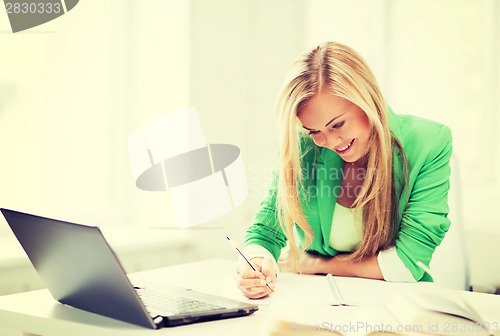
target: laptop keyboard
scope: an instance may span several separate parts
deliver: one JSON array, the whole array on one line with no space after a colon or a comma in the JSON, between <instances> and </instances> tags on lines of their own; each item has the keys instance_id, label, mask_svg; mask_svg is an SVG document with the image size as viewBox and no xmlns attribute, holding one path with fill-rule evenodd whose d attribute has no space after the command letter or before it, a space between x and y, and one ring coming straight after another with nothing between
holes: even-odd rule
<instances>
[{"instance_id":1,"label":"laptop keyboard","mask_svg":"<svg viewBox=\"0 0 500 336\"><path fill-rule=\"evenodd\" d=\"M153 315L173 315L191 313L206 311L211 311L225 309L225 307L198 300L178 295L170 295L165 293L143 288L136 288L137 293L143 302L147 310Z\"/></svg>"}]
</instances>

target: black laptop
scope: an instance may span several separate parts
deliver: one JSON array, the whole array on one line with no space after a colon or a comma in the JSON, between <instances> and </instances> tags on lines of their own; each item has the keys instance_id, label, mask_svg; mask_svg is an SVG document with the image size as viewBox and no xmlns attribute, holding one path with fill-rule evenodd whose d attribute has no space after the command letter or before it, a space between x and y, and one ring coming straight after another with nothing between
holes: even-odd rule
<instances>
[{"instance_id":1,"label":"black laptop","mask_svg":"<svg viewBox=\"0 0 500 336\"><path fill-rule=\"evenodd\" d=\"M206 321L249 315L258 310L258 306L190 290L177 288L157 290L134 287L130 282L117 257L105 239L98 227L78 224L42 217L6 209L0 209L18 240L26 252L33 265L55 299L62 303L94 313L142 326L155 329Z\"/></svg>"}]
</instances>

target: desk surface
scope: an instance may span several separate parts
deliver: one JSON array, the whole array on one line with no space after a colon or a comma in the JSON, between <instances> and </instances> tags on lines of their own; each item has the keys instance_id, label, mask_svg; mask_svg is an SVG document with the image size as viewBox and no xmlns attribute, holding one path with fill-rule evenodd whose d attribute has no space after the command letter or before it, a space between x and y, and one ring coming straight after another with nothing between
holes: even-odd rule
<instances>
[{"instance_id":1,"label":"desk surface","mask_svg":"<svg viewBox=\"0 0 500 336\"><path fill-rule=\"evenodd\" d=\"M299 320L308 315L309 322L313 318L316 324L322 324L326 322L353 321L363 321L368 324L385 322L394 324L394 320L382 304L376 304L360 307L345 307L331 306L333 298L325 278L321 276L312 276L284 273L279 276L276 293L270 298L254 301L259 304L260 309L251 316L201 323L178 327L155 330L146 329L62 305L55 301L47 290L29 292L0 297L0 326L23 331L28 334L48 336L67 336L70 329L73 336L157 335L265 335L270 325L278 318L285 318L289 321ZM129 277L134 284L160 288L167 286L182 286L243 301L247 301L236 288L233 278L235 262L224 260L207 260L132 274ZM490 322L500 321L500 296L466 292L458 292L464 298Z\"/></svg>"}]
</instances>

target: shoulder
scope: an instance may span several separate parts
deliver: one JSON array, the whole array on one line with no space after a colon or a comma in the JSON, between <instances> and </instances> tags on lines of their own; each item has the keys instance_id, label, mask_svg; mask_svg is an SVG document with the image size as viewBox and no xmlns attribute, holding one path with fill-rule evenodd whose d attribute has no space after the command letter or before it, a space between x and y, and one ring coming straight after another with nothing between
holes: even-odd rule
<instances>
[{"instance_id":1,"label":"shoulder","mask_svg":"<svg viewBox=\"0 0 500 336\"><path fill-rule=\"evenodd\" d=\"M421 144L428 143L433 143L437 136L442 142L447 139L451 141L451 131L448 126L438 122L420 117L411 115L395 115L399 125L400 133L402 138L401 141L406 142L416 142Z\"/></svg>"},{"instance_id":2,"label":"shoulder","mask_svg":"<svg viewBox=\"0 0 500 336\"><path fill-rule=\"evenodd\" d=\"M420 117L408 115L392 115L396 118L399 129L399 134L395 134L399 139L407 156L410 161L426 161L447 152L451 153L452 141L452 134L449 127L441 123Z\"/></svg>"}]
</instances>

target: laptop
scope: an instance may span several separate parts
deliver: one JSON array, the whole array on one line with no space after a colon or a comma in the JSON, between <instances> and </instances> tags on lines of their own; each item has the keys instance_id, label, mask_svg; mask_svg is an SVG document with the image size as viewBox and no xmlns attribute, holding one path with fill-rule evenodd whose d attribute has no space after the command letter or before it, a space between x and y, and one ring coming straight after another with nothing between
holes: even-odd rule
<instances>
[{"instance_id":1,"label":"laptop","mask_svg":"<svg viewBox=\"0 0 500 336\"><path fill-rule=\"evenodd\" d=\"M224 298L184 288L177 288L157 290L135 287L131 284L118 258L109 245L98 227L67 222L1 208L1 211L32 263L54 298L61 303L90 312L149 328L156 329L206 321L250 315L258 310L258 306Z\"/></svg>"}]
</instances>

